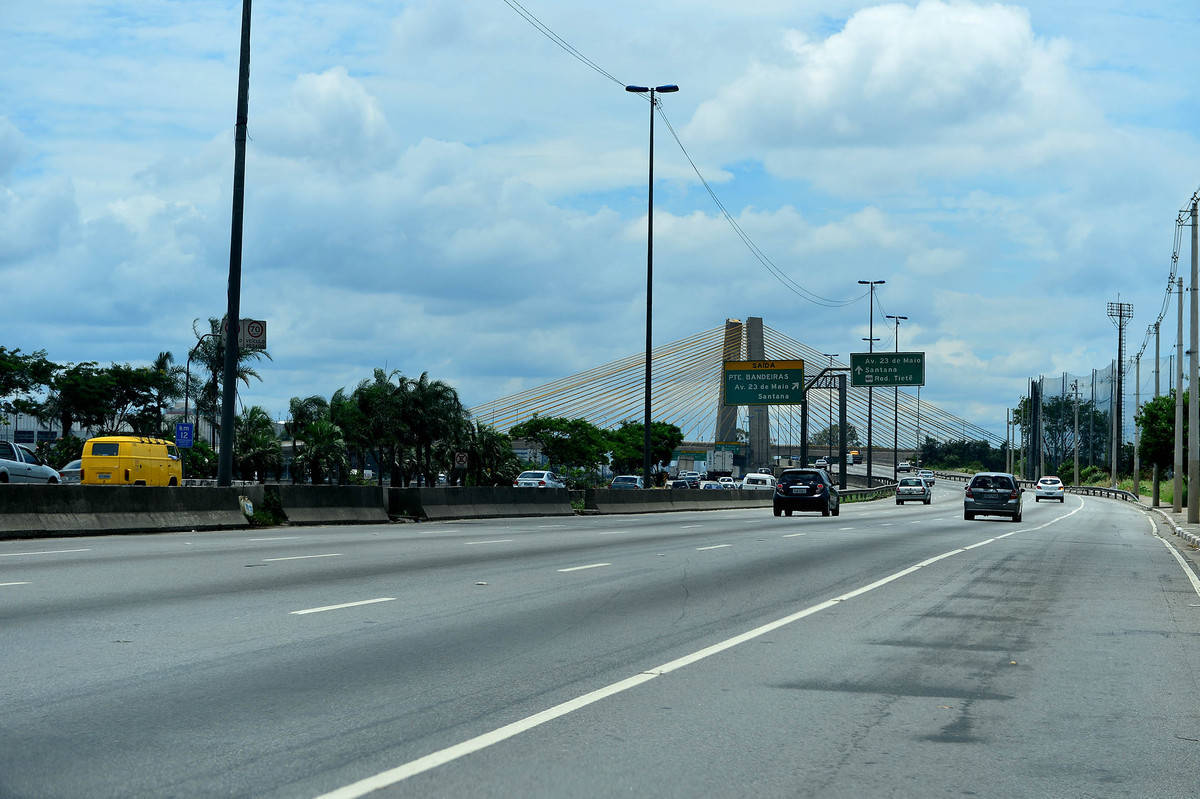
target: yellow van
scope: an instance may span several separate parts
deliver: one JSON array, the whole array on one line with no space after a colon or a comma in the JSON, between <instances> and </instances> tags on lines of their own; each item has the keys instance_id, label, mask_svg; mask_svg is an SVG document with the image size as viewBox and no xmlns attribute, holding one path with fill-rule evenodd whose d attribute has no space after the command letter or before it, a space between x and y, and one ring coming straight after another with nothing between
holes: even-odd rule
<instances>
[{"instance_id":1,"label":"yellow van","mask_svg":"<svg viewBox=\"0 0 1200 799\"><path fill-rule=\"evenodd\" d=\"M182 465L179 452L174 443L158 438L125 435L90 438L84 445L80 478L80 484L93 485L179 486L182 480Z\"/></svg>"}]
</instances>

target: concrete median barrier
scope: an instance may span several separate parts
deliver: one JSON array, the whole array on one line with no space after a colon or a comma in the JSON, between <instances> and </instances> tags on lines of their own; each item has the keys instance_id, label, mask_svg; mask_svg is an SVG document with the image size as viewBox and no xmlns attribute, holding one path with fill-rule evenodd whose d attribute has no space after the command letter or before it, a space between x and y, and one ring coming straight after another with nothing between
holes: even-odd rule
<instances>
[{"instance_id":1,"label":"concrete median barrier","mask_svg":"<svg viewBox=\"0 0 1200 799\"><path fill-rule=\"evenodd\" d=\"M565 489L539 488L524 488L479 486L467 487L392 488L388 492L389 513L393 516L432 520L453 519L474 519L531 516L554 516L573 515L569 491Z\"/></svg>"},{"instance_id":2,"label":"concrete median barrier","mask_svg":"<svg viewBox=\"0 0 1200 799\"><path fill-rule=\"evenodd\" d=\"M772 491L667 489L631 490L594 489L587 491L584 507L602 514L625 513L642 513L768 507L772 505L773 495Z\"/></svg>"},{"instance_id":3,"label":"concrete median barrier","mask_svg":"<svg viewBox=\"0 0 1200 799\"><path fill-rule=\"evenodd\" d=\"M8 485L0 487L0 538L30 538L158 531L185 531L248 527L249 523L240 507L238 496L246 496L257 504L263 500L262 487L209 488L65 485Z\"/></svg>"},{"instance_id":4,"label":"concrete median barrier","mask_svg":"<svg viewBox=\"0 0 1200 799\"><path fill-rule=\"evenodd\" d=\"M290 524L347 524L384 523L389 521L384 490L377 486L340 486L279 484L264 486L265 490L277 496L280 508Z\"/></svg>"}]
</instances>

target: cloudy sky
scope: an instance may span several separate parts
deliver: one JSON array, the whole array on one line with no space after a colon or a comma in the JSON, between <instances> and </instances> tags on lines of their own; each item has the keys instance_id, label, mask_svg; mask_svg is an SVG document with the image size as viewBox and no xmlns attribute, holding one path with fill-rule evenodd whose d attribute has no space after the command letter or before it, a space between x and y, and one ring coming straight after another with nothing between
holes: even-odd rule
<instances>
[{"instance_id":1,"label":"cloudy sky","mask_svg":"<svg viewBox=\"0 0 1200 799\"><path fill-rule=\"evenodd\" d=\"M1195 71L1200 18L1194 1L1044 0L1032 3L665 0L655 3L524 0L524 7L616 81L572 58L501 0L259 2L253 11L242 316L267 319L271 361L241 398L282 417L289 398L351 387L377 367L446 380L473 406L640 350L644 345L648 106L619 84L679 84L662 108L690 156L739 226L785 275L823 302L791 290L758 261L725 220L661 120L656 128L655 344L664 343L750 315L814 348L844 354L862 349L869 309L857 279L880 280L875 334L893 346L884 314L906 314L900 348L928 352L926 399L1003 435L1004 415L1032 374L1087 373L1115 358L1115 334L1104 305L1119 298L1136 306L1129 337L1135 349L1162 306L1179 210L1200 184L1200 93ZM191 321L225 313L241 3L228 0L47 0L0 5L0 281L6 289L0 343L61 361L146 362L165 349L182 361L194 340Z\"/></svg>"}]
</instances>

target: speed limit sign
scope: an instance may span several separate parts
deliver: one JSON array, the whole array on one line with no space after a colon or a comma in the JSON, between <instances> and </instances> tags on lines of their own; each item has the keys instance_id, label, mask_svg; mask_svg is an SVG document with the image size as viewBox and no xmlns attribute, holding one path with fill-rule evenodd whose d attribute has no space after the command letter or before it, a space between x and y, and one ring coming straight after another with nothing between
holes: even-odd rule
<instances>
[{"instance_id":1,"label":"speed limit sign","mask_svg":"<svg viewBox=\"0 0 1200 799\"><path fill-rule=\"evenodd\" d=\"M239 347L244 349L261 350L266 350L266 320L241 319L239 326Z\"/></svg>"}]
</instances>

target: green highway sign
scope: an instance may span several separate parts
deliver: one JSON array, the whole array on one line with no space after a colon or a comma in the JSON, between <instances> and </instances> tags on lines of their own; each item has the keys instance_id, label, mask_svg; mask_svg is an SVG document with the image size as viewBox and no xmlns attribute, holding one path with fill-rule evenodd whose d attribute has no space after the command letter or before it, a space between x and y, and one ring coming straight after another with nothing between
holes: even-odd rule
<instances>
[{"instance_id":1,"label":"green highway sign","mask_svg":"<svg viewBox=\"0 0 1200 799\"><path fill-rule=\"evenodd\" d=\"M876 352L874 353L851 353L850 360L851 385L855 387L888 387L921 386L925 385L925 352Z\"/></svg>"},{"instance_id":2,"label":"green highway sign","mask_svg":"<svg viewBox=\"0 0 1200 799\"><path fill-rule=\"evenodd\" d=\"M753 361L726 361L723 365L723 405L790 405L803 403L804 397L804 360L767 360Z\"/></svg>"}]
</instances>

